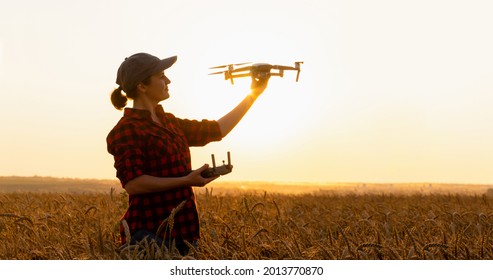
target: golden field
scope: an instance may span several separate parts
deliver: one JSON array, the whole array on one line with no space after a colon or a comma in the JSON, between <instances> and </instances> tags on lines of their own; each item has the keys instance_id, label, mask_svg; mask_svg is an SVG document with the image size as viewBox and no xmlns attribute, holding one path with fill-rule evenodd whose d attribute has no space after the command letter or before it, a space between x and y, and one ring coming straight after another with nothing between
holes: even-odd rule
<instances>
[{"instance_id":1,"label":"golden field","mask_svg":"<svg viewBox=\"0 0 493 280\"><path fill-rule=\"evenodd\" d=\"M462 186L421 184L409 185L388 185L348 184L318 185L247 183L212 183L208 188L196 188L202 235L198 250L193 250L185 259L276 259L474 259L493 259L493 200L489 186ZM119 241L119 220L127 207L127 197L115 181L81 180L34 177L30 178L0 177L0 259L181 259L175 251L149 244L121 248Z\"/></svg>"}]
</instances>

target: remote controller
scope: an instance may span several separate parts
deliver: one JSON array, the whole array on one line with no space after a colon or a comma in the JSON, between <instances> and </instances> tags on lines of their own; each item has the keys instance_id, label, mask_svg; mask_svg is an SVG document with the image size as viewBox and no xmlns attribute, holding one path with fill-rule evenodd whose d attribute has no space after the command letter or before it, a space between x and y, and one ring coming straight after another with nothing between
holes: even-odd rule
<instances>
[{"instance_id":1,"label":"remote controller","mask_svg":"<svg viewBox=\"0 0 493 280\"><path fill-rule=\"evenodd\" d=\"M232 172L233 165L232 167L231 162L230 152L228 152L227 155L228 160L228 164L226 165L223 160L223 165L218 167L216 167L214 154L211 155L213 167L211 167L201 173L202 177L206 178L210 178L213 177L227 174Z\"/></svg>"}]
</instances>

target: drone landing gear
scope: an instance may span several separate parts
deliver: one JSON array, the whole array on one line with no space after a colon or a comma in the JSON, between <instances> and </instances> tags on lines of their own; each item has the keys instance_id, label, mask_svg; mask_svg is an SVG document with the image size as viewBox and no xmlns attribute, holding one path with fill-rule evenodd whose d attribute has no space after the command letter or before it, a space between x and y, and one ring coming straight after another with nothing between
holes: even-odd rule
<instances>
[{"instance_id":1,"label":"drone landing gear","mask_svg":"<svg viewBox=\"0 0 493 280\"><path fill-rule=\"evenodd\" d=\"M206 170L201 173L202 177L207 178L215 177L216 176L225 175L232 172L233 165L232 167L231 162L230 152L228 152L227 155L228 160L228 164L226 165L224 161L222 166L216 167L214 154L211 155L213 167Z\"/></svg>"}]
</instances>

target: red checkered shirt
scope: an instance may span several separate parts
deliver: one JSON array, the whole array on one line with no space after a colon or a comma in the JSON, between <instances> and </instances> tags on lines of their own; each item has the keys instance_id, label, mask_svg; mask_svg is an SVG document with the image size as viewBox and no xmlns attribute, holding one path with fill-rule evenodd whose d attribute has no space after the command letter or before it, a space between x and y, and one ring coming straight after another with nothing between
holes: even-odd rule
<instances>
[{"instance_id":1,"label":"red checkered shirt","mask_svg":"<svg viewBox=\"0 0 493 280\"><path fill-rule=\"evenodd\" d=\"M165 113L160 105L156 107L156 115L161 121L164 127L153 122L149 111L130 108L125 108L124 115L107 136L107 151L114 156L117 175L123 187L131 180L144 174L159 177L180 177L191 173L191 159L189 146L202 146L212 141L218 141L222 138L219 126L216 121L204 120L200 121L194 120L180 119L169 113ZM156 233L163 220L167 218L173 209L186 200L184 208L175 215L171 237L174 238L180 235L187 241L193 241L199 239L199 223L194 194L191 186L184 186L167 191L145 194L129 195L129 206L122 219L126 221L132 234L141 229ZM122 224L120 230L122 244L126 242L126 236ZM164 230L159 234L164 238L169 238L169 231Z\"/></svg>"}]
</instances>

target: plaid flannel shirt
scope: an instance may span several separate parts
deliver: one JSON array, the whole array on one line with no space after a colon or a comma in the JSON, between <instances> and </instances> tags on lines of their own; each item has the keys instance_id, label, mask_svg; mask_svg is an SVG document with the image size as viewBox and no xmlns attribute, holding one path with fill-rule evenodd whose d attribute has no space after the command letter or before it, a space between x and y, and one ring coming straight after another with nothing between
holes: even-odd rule
<instances>
[{"instance_id":1,"label":"plaid flannel shirt","mask_svg":"<svg viewBox=\"0 0 493 280\"><path fill-rule=\"evenodd\" d=\"M216 121L204 120L200 121L194 120L180 119L169 113L164 112L160 105L156 107L157 117L163 122L164 127L153 122L149 111L130 108L125 108L124 115L107 136L107 151L114 156L117 175L123 187L131 180L144 174L159 177L180 177L191 173L191 159L189 146L202 146L212 141L218 141L222 138L219 126ZM191 186L184 186L167 191L147 194L129 195L129 206L123 217L127 223L132 234L141 228L156 233L163 220L167 218L173 209L186 200L185 207L175 215L171 238L179 236L188 241L193 241L199 239L199 223L194 194ZM120 230L122 245L127 241L123 226L120 224ZM162 238L169 238L170 233L163 230L160 234Z\"/></svg>"}]
</instances>

